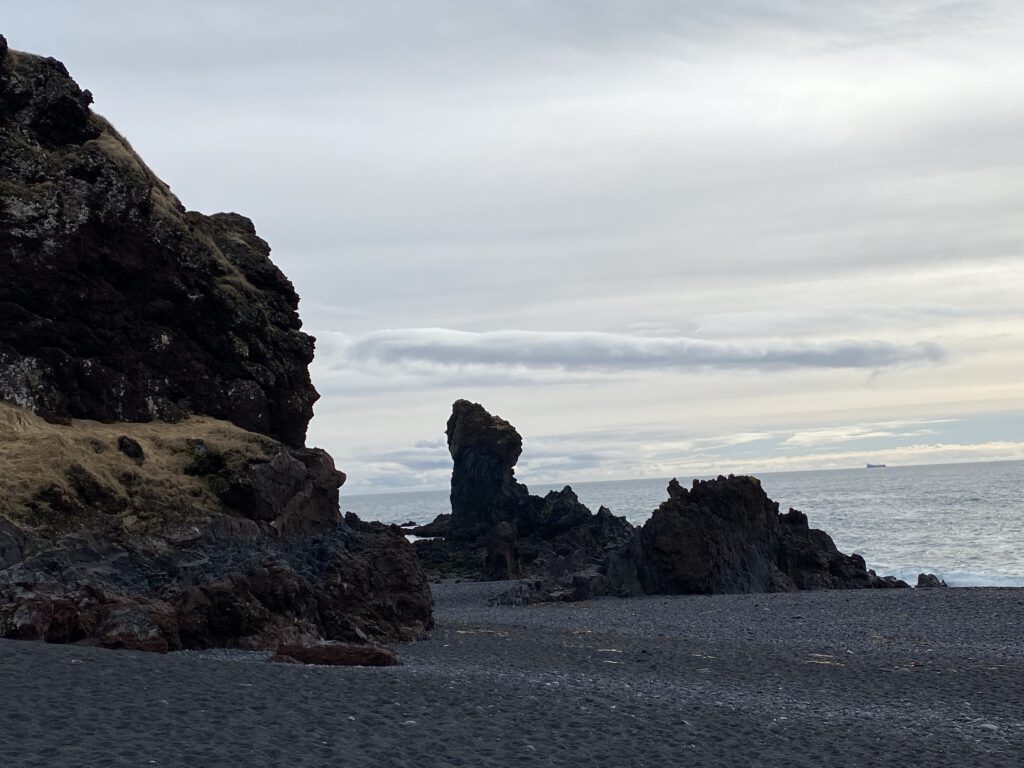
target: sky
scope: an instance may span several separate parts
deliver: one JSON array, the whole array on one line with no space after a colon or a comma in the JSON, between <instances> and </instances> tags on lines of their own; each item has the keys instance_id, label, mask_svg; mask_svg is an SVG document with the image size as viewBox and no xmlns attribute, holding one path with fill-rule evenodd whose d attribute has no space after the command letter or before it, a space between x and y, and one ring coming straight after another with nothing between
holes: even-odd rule
<instances>
[{"instance_id":1,"label":"sky","mask_svg":"<svg viewBox=\"0 0 1024 768\"><path fill-rule=\"evenodd\" d=\"M446 487L452 470L443 432L454 399L469 398L510 421L525 438L516 476L528 484L840 467L1024 459L1024 46L1024 4L1016 2L832 1L380 0L372 2L53 2L6 7L0 25L12 48L60 58L105 115L191 210L249 215L300 294L304 328L319 339L312 374L320 395L308 442L329 450L349 478L343 494Z\"/></svg>"}]
</instances>

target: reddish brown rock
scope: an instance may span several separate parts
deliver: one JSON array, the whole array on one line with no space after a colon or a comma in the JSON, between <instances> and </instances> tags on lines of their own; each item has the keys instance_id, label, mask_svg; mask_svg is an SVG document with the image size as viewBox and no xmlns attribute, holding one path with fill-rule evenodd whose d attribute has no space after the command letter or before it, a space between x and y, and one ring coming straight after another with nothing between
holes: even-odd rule
<instances>
[{"instance_id":1,"label":"reddish brown rock","mask_svg":"<svg viewBox=\"0 0 1024 768\"><path fill-rule=\"evenodd\" d=\"M356 536L346 549L331 558L315 586L319 614L325 638L352 642L397 640L407 642L424 638L433 625L432 610L433 604L426 575L413 548L397 526L379 527L361 524Z\"/></svg>"},{"instance_id":2,"label":"reddish brown rock","mask_svg":"<svg viewBox=\"0 0 1024 768\"><path fill-rule=\"evenodd\" d=\"M343 643L322 643L308 646L292 645L283 645L278 647L276 656L289 658L304 664L334 666L393 666L399 663L397 655L389 649L374 645Z\"/></svg>"}]
</instances>

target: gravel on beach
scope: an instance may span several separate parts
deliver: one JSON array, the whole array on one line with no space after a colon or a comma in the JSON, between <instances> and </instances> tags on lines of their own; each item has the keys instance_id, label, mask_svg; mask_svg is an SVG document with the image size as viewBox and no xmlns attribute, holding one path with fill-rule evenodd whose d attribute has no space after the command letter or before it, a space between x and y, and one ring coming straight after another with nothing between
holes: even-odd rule
<instances>
[{"instance_id":1,"label":"gravel on beach","mask_svg":"<svg viewBox=\"0 0 1024 768\"><path fill-rule=\"evenodd\" d=\"M447 583L434 586L437 627L428 641L396 647L404 665L390 668L327 668L263 663L266 655L226 651L159 655L0 640L0 767L75 766L303 767L308 766L684 766L1014 766L1024 765L1024 589L867 590L776 594L631 598L517 607L489 607L486 600L508 584Z\"/></svg>"}]
</instances>

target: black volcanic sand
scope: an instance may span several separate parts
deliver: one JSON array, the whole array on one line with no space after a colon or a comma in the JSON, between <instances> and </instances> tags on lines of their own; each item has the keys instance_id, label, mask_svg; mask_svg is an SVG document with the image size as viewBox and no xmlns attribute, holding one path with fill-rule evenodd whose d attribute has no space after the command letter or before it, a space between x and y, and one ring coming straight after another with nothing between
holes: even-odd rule
<instances>
[{"instance_id":1,"label":"black volcanic sand","mask_svg":"<svg viewBox=\"0 0 1024 768\"><path fill-rule=\"evenodd\" d=\"M381 669L350 669L265 664L256 655L223 653L154 655L0 640L0 767L52 766L582 766L1015 766L1024 764L1024 589L897 590L701 597L606 599L587 603L488 608L484 599L502 584L435 584L437 628L430 641L399 647L405 666Z\"/></svg>"}]
</instances>

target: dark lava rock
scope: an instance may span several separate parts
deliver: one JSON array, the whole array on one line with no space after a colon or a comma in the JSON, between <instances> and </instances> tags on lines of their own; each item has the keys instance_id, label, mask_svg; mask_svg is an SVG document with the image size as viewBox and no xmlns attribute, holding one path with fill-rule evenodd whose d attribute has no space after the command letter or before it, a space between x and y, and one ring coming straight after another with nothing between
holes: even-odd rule
<instances>
[{"instance_id":1,"label":"dark lava rock","mask_svg":"<svg viewBox=\"0 0 1024 768\"><path fill-rule=\"evenodd\" d=\"M224 528L210 525L197 539L157 553L132 544L87 546L80 537L71 536L0 572L0 637L58 642L80 642L114 648L157 651L235 647L256 650L275 648L279 643L314 643L324 639L352 642L389 642L422 639L432 625L432 603L426 579L412 548L403 538L355 530L342 523L323 536L294 539L224 538Z\"/></svg>"},{"instance_id":2,"label":"dark lava rock","mask_svg":"<svg viewBox=\"0 0 1024 768\"><path fill-rule=\"evenodd\" d=\"M521 575L521 564L518 544L515 529L508 523L503 521L496 524L487 538L487 551L483 576L484 580L497 581L516 579Z\"/></svg>"},{"instance_id":3,"label":"dark lava rock","mask_svg":"<svg viewBox=\"0 0 1024 768\"><path fill-rule=\"evenodd\" d=\"M454 404L446 429L449 450L454 463L451 485L451 500L452 510L448 536L456 541L472 541L485 536L499 522L509 522L517 506L517 501L528 497L528 489L514 479L514 467L522 451L522 439L514 427L505 420L488 413L481 405L458 399Z\"/></svg>"},{"instance_id":4,"label":"dark lava rock","mask_svg":"<svg viewBox=\"0 0 1024 768\"><path fill-rule=\"evenodd\" d=\"M480 404L457 400L447 424L448 447L454 462L451 484L452 515L439 515L432 523L409 531L418 536L444 537L443 541L416 541L416 549L427 568L436 575L453 573L473 578L503 581L521 573L531 578L560 579L586 567L598 567L609 549L627 542L635 529L623 518L613 516L607 509L596 515L580 502L570 487L548 493L545 497L531 495L527 487L514 479L514 468L522 449L522 438L512 425L500 417L489 414Z\"/></svg>"},{"instance_id":5,"label":"dark lava rock","mask_svg":"<svg viewBox=\"0 0 1024 768\"><path fill-rule=\"evenodd\" d=\"M0 571L23 560L30 546L30 539L27 533L9 521L0 516Z\"/></svg>"},{"instance_id":6,"label":"dark lava rock","mask_svg":"<svg viewBox=\"0 0 1024 768\"><path fill-rule=\"evenodd\" d=\"M0 286L0 397L52 418L72 417L108 421L176 420L189 413L209 415L270 436L294 447L302 446L316 393L307 374L315 340L302 332L293 285L269 259L269 249L247 218L231 213L209 216L187 211L108 122L90 111L91 94L81 90L58 60L7 50L0 60Z\"/></svg>"},{"instance_id":7,"label":"dark lava rock","mask_svg":"<svg viewBox=\"0 0 1024 768\"><path fill-rule=\"evenodd\" d=\"M860 555L843 555L826 532L810 528L806 515L794 509L782 515L756 478L733 476L694 482L691 489L683 489L674 478L668 485L669 497L639 531L603 507L595 515L580 502L570 487L537 498L513 477L522 446L521 435L505 420L489 414L481 405L462 400L455 402L447 433L454 464L452 479L452 514L449 522L438 517L431 530L450 530L448 541L417 542L417 550L429 570L443 573L446 566L470 566L474 578L514 579L516 554L524 582L497 599L512 605L541 600L576 600L605 595L758 592L810 589L906 587L904 582L869 571Z\"/></svg>"},{"instance_id":8,"label":"dark lava rock","mask_svg":"<svg viewBox=\"0 0 1024 768\"><path fill-rule=\"evenodd\" d=\"M936 575L932 574L920 573L917 578L916 588L943 588L948 586L945 581L939 579Z\"/></svg>"},{"instance_id":9,"label":"dark lava rock","mask_svg":"<svg viewBox=\"0 0 1024 768\"><path fill-rule=\"evenodd\" d=\"M0 473L0 636L153 651L220 646L275 650L281 643L310 645L319 641L380 642L420 639L432 626L432 603L427 579L414 551L399 530L350 524L341 519L337 492L345 478L325 452L303 446L316 395L307 372L314 340L300 330L297 295L247 218L230 213L207 216L187 211L111 126L90 110L91 94L80 89L59 61L9 50L0 37L0 402L0 450L18 459Z\"/></svg>"},{"instance_id":10,"label":"dark lava rock","mask_svg":"<svg viewBox=\"0 0 1024 768\"><path fill-rule=\"evenodd\" d=\"M859 555L847 556L837 550L831 538L822 531L809 528L805 514L795 510L780 516L777 503L767 497L758 479L750 477L723 476L707 481L695 480L691 489L683 489L674 478L668 485L669 500L663 503L643 526L630 549L642 589L649 594L700 594L789 591L799 589L854 588L897 586L868 571Z\"/></svg>"},{"instance_id":11,"label":"dark lava rock","mask_svg":"<svg viewBox=\"0 0 1024 768\"><path fill-rule=\"evenodd\" d=\"M135 461L139 464L143 464L145 457L144 450L138 441L128 436L122 436L118 438L117 446L119 450L127 456Z\"/></svg>"}]
</instances>

